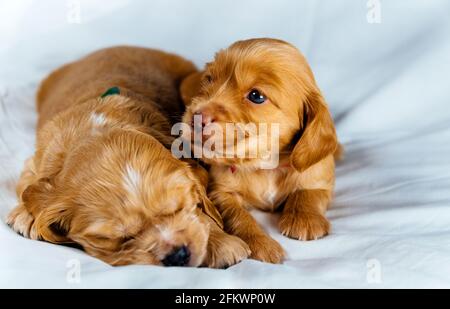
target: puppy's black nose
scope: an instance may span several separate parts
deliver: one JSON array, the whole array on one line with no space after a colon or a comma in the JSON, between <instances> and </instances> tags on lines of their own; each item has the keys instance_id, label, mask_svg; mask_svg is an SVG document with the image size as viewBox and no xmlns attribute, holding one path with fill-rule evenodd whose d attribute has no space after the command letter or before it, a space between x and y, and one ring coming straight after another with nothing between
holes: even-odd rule
<instances>
[{"instance_id":1,"label":"puppy's black nose","mask_svg":"<svg viewBox=\"0 0 450 309\"><path fill-rule=\"evenodd\" d=\"M189 262L191 254L189 250L186 246L184 246L176 248L163 259L162 262L165 266L186 266Z\"/></svg>"}]
</instances>

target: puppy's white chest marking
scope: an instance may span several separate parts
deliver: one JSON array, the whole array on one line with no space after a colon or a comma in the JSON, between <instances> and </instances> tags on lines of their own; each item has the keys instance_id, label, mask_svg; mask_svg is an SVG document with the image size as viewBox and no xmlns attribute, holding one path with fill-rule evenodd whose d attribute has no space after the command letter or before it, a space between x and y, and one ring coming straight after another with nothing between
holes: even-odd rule
<instances>
[{"instance_id":1,"label":"puppy's white chest marking","mask_svg":"<svg viewBox=\"0 0 450 309\"><path fill-rule=\"evenodd\" d=\"M269 181L267 190L265 195L265 199L266 199L268 203L273 204L275 203L278 193L278 191L273 182L274 181Z\"/></svg>"},{"instance_id":2,"label":"puppy's white chest marking","mask_svg":"<svg viewBox=\"0 0 450 309\"><path fill-rule=\"evenodd\" d=\"M283 191L279 187L278 181L279 175L275 172L273 173L264 173L267 175L262 175L264 179L263 183L265 184L258 190L261 201L261 205L257 208L261 208L265 210L275 210L279 205L284 198L282 195Z\"/></svg>"},{"instance_id":3,"label":"puppy's white chest marking","mask_svg":"<svg viewBox=\"0 0 450 309\"><path fill-rule=\"evenodd\" d=\"M249 179L253 179L255 181L248 182L246 181L240 184L243 185L250 186L244 189L247 192L252 192L252 197L245 201L247 205L255 207L262 210L269 211L273 211L283 202L286 197L286 192L285 188L280 187L280 177L285 177L285 176L276 171L265 171L261 172L258 172L249 176Z\"/></svg>"}]
</instances>

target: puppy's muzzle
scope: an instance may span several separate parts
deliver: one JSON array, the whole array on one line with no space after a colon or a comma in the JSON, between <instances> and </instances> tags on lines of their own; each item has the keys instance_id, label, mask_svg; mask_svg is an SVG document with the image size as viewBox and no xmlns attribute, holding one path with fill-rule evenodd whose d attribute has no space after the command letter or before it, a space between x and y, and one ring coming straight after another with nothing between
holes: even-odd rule
<instances>
[{"instance_id":1,"label":"puppy's muzzle","mask_svg":"<svg viewBox=\"0 0 450 309\"><path fill-rule=\"evenodd\" d=\"M190 260L191 254L187 246L182 246L177 248L176 248L163 259L162 262L165 266L187 266Z\"/></svg>"},{"instance_id":2,"label":"puppy's muzzle","mask_svg":"<svg viewBox=\"0 0 450 309\"><path fill-rule=\"evenodd\" d=\"M201 126L201 128L204 128L214 122L215 122L215 120L211 114L211 113L205 110L206 111L198 111L193 114L191 121L191 125L194 129L195 126ZM200 120L197 124L196 118Z\"/></svg>"}]
</instances>

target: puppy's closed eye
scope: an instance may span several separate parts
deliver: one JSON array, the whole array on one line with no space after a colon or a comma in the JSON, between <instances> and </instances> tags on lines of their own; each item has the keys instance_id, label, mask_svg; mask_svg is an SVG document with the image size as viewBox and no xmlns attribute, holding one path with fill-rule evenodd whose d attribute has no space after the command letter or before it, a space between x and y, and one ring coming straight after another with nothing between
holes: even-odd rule
<instances>
[{"instance_id":1,"label":"puppy's closed eye","mask_svg":"<svg viewBox=\"0 0 450 309\"><path fill-rule=\"evenodd\" d=\"M97 249L110 250L114 250L119 247L135 239L135 235L125 235L117 237L100 234L85 234L86 244Z\"/></svg>"},{"instance_id":2,"label":"puppy's closed eye","mask_svg":"<svg viewBox=\"0 0 450 309\"><path fill-rule=\"evenodd\" d=\"M203 81L207 83L211 83L213 80L213 78L211 74L205 74L203 78Z\"/></svg>"}]
</instances>

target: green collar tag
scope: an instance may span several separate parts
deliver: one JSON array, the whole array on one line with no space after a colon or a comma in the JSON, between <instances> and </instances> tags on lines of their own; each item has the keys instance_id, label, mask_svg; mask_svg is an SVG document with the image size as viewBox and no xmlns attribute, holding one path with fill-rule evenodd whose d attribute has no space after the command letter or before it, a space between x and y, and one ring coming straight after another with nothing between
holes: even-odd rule
<instances>
[{"instance_id":1,"label":"green collar tag","mask_svg":"<svg viewBox=\"0 0 450 309\"><path fill-rule=\"evenodd\" d=\"M120 94L120 90L119 87L113 87L109 89L108 89L105 93L101 95L101 98L104 98L108 96L114 95L118 95Z\"/></svg>"}]
</instances>

